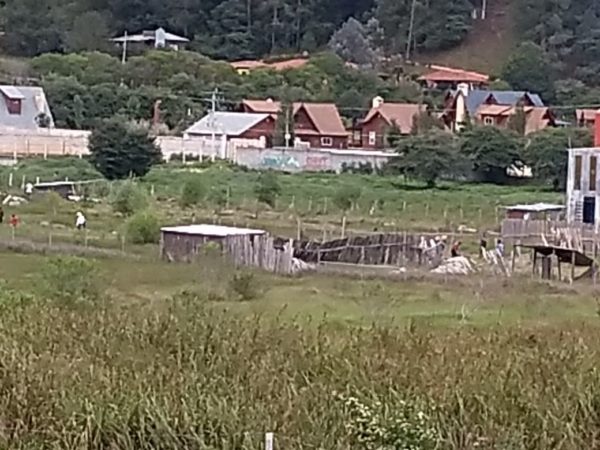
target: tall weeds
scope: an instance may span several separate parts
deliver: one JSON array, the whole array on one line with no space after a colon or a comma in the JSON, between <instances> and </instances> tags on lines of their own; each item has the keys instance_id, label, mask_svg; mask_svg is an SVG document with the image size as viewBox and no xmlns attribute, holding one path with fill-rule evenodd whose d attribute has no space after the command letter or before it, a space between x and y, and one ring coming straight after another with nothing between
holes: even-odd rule
<instances>
[{"instance_id":1,"label":"tall weeds","mask_svg":"<svg viewBox=\"0 0 600 450\"><path fill-rule=\"evenodd\" d=\"M365 448L348 429L352 418L340 397L353 397L394 417L410 403L426 413L439 448L564 449L597 448L600 428L600 378L596 328L583 325L565 329L434 330L430 329L348 328L325 323L307 326L259 317L241 317L196 297L180 296L162 302L129 304L102 302L95 308L70 308L47 301L14 301L15 293L4 289L13 300L1 302L0 332L0 448L23 449L260 449L264 431L275 431L278 449L320 448L327 449Z\"/></svg>"}]
</instances>

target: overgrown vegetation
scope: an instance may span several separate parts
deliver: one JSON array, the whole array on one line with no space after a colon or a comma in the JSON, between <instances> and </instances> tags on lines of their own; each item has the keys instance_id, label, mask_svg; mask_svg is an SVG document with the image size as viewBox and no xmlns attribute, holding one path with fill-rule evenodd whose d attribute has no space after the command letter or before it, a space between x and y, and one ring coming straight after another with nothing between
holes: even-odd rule
<instances>
[{"instance_id":1,"label":"overgrown vegetation","mask_svg":"<svg viewBox=\"0 0 600 450\"><path fill-rule=\"evenodd\" d=\"M433 285L393 283L325 277L311 279L312 290L303 280L260 280L279 289L271 300L280 302L254 310L257 302L239 303L234 299L200 300L193 294L157 297L167 283L180 289L184 271L200 289L206 281L198 278L198 268L141 265L138 269L127 260L115 268L115 288L127 289L122 301L104 301L101 308L73 308L47 300L49 293L39 290L31 301L15 301L15 289L2 286L0 322L3 388L0 393L5 433L0 435L0 446L13 449L52 447L66 449L117 447L123 449L238 448L261 449L265 430L274 431L278 448L376 449L488 448L552 449L558 441L567 450L584 448L598 431L598 416L594 405L600 385L596 369L600 356L596 344L598 330L592 319L538 327L522 323L519 315L514 317L520 324L480 328L462 324L453 329L425 324L423 314L405 312L407 322L383 325L380 321L358 328L347 322L347 313L358 306L369 312L393 304L396 312L419 305L439 305L450 291L462 292L461 303L472 301L484 308L501 308L497 298L504 290L524 313L529 308L550 312L540 295L552 295L551 309L559 302L573 312L573 291L550 294L550 287L534 286L517 294L517 285L492 290L489 304L450 285ZM329 313L302 319L297 308L321 304ZM79 269L69 272L68 280L81 280ZM300 298L281 300L283 290ZM3 275L14 268L0 266ZM459 324L459 316L444 319ZM152 301L142 296L152 291Z\"/></svg>"},{"instance_id":2,"label":"overgrown vegetation","mask_svg":"<svg viewBox=\"0 0 600 450\"><path fill-rule=\"evenodd\" d=\"M151 212L146 210L135 213L126 223L126 230L128 241L134 244L147 244L158 243L160 235L160 226L157 217Z\"/></svg>"}]
</instances>

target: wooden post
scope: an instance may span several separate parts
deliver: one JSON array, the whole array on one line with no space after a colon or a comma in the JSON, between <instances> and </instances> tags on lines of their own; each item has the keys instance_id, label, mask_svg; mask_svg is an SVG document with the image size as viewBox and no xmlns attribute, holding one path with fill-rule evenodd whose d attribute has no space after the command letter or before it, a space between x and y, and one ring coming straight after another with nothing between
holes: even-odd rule
<instances>
[{"instance_id":1,"label":"wooden post","mask_svg":"<svg viewBox=\"0 0 600 450\"><path fill-rule=\"evenodd\" d=\"M302 238L302 226L301 219L297 216L297 239L299 242Z\"/></svg>"},{"instance_id":2,"label":"wooden post","mask_svg":"<svg viewBox=\"0 0 600 450\"><path fill-rule=\"evenodd\" d=\"M515 245L513 245L512 259L511 264L511 273L514 273L515 269L516 255L517 250L517 246Z\"/></svg>"},{"instance_id":3,"label":"wooden post","mask_svg":"<svg viewBox=\"0 0 600 450\"><path fill-rule=\"evenodd\" d=\"M50 231L48 237L48 243L49 247L52 247L53 241L52 231Z\"/></svg>"},{"instance_id":4,"label":"wooden post","mask_svg":"<svg viewBox=\"0 0 600 450\"><path fill-rule=\"evenodd\" d=\"M265 450L273 450L274 437L274 433L270 432L269 432L265 434Z\"/></svg>"},{"instance_id":5,"label":"wooden post","mask_svg":"<svg viewBox=\"0 0 600 450\"><path fill-rule=\"evenodd\" d=\"M312 197L313 196L309 197L308 206L308 212L309 214L312 210L312 204L313 200Z\"/></svg>"},{"instance_id":6,"label":"wooden post","mask_svg":"<svg viewBox=\"0 0 600 450\"><path fill-rule=\"evenodd\" d=\"M14 175L12 171L11 173L10 171L8 181L8 186L11 187L13 186L13 179Z\"/></svg>"},{"instance_id":7,"label":"wooden post","mask_svg":"<svg viewBox=\"0 0 600 450\"><path fill-rule=\"evenodd\" d=\"M562 282L562 272L561 263L560 259L558 255L556 255L557 265L558 280Z\"/></svg>"},{"instance_id":8,"label":"wooden post","mask_svg":"<svg viewBox=\"0 0 600 450\"><path fill-rule=\"evenodd\" d=\"M571 260L571 281L570 279L571 285L574 281L575 277L575 267L576 255L575 251L572 251Z\"/></svg>"},{"instance_id":9,"label":"wooden post","mask_svg":"<svg viewBox=\"0 0 600 450\"><path fill-rule=\"evenodd\" d=\"M362 245L361 250L360 264L364 264L365 260L365 247L363 246Z\"/></svg>"},{"instance_id":10,"label":"wooden post","mask_svg":"<svg viewBox=\"0 0 600 450\"><path fill-rule=\"evenodd\" d=\"M534 248L533 251L533 264L532 277L534 277L536 273L537 263L537 252Z\"/></svg>"},{"instance_id":11,"label":"wooden post","mask_svg":"<svg viewBox=\"0 0 600 450\"><path fill-rule=\"evenodd\" d=\"M342 239L345 238L346 230L346 223L347 219L345 215L344 215L342 219L342 223L341 236Z\"/></svg>"}]
</instances>

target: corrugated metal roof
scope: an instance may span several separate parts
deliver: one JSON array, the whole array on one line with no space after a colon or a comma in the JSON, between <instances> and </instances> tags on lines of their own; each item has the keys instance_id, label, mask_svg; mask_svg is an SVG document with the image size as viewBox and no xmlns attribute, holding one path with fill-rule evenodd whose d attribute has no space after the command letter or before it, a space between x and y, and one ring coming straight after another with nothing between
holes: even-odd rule
<instances>
[{"instance_id":1,"label":"corrugated metal roof","mask_svg":"<svg viewBox=\"0 0 600 450\"><path fill-rule=\"evenodd\" d=\"M474 115L478 107L487 100L490 96L494 98L498 104L502 105L515 106L523 97L528 96L534 106L543 107L544 104L539 95L530 93L523 91L499 91L477 90L471 90L466 99L466 103L467 109L470 115Z\"/></svg>"},{"instance_id":2,"label":"corrugated metal roof","mask_svg":"<svg viewBox=\"0 0 600 450\"><path fill-rule=\"evenodd\" d=\"M3 85L4 86L0 86L0 92L8 98L12 100L21 100L25 99L25 97L17 87L13 86L9 86Z\"/></svg>"},{"instance_id":3,"label":"corrugated metal roof","mask_svg":"<svg viewBox=\"0 0 600 450\"><path fill-rule=\"evenodd\" d=\"M266 234L265 230L242 228L205 224L198 224L196 225L165 227L161 228L161 232L165 232L183 234L221 237L245 235L253 235Z\"/></svg>"},{"instance_id":4,"label":"corrugated metal roof","mask_svg":"<svg viewBox=\"0 0 600 450\"><path fill-rule=\"evenodd\" d=\"M225 112L216 112L214 115L210 114L204 117L186 130L185 134L206 135L215 134L217 135L238 136L250 129L269 117L269 114L251 113Z\"/></svg>"}]
</instances>

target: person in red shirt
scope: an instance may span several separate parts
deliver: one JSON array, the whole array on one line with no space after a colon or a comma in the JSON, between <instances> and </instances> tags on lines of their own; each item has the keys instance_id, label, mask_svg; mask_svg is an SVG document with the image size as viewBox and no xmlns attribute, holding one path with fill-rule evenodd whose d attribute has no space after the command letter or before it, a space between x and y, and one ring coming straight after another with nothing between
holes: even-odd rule
<instances>
[{"instance_id":1,"label":"person in red shirt","mask_svg":"<svg viewBox=\"0 0 600 450\"><path fill-rule=\"evenodd\" d=\"M11 227L15 228L18 226L20 222L19 217L15 214L11 214L10 220L9 223Z\"/></svg>"}]
</instances>

